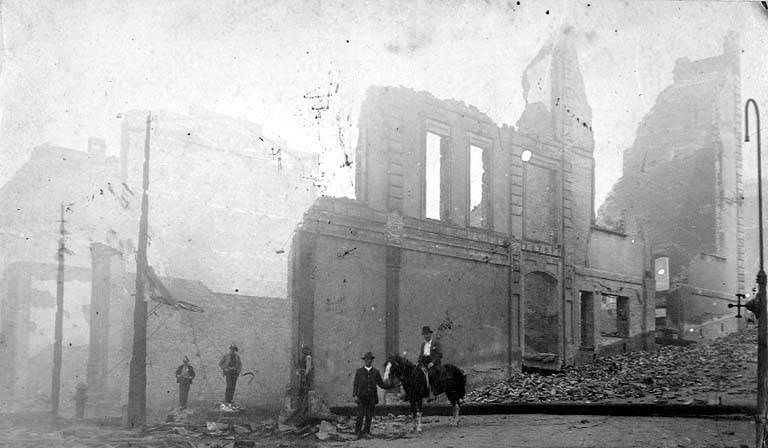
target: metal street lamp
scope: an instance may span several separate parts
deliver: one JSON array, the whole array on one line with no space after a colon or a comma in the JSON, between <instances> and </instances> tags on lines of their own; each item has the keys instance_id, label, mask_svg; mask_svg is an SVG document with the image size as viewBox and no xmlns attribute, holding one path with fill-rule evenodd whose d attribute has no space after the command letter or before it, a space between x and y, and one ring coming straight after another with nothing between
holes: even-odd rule
<instances>
[{"instance_id":1,"label":"metal street lamp","mask_svg":"<svg viewBox=\"0 0 768 448\"><path fill-rule=\"evenodd\" d=\"M766 301L766 274L764 270L764 263L762 203L761 140L759 112L758 106L754 99L749 98L745 104L745 142L750 142L749 127L749 104L753 105L756 117L757 135L757 162L758 184L758 203L759 247L760 267L757 277L758 291L756 297L747 304L747 308L757 315L758 323L758 389L756 423L756 448L766 448L766 430L768 415L768 360L768 307Z\"/></svg>"}]
</instances>

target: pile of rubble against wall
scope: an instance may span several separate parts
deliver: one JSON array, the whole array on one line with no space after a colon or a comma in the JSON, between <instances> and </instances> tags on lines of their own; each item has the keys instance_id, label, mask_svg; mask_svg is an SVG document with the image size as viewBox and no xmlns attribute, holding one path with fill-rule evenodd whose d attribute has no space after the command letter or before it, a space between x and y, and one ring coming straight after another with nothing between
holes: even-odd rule
<instances>
[{"instance_id":1,"label":"pile of rubble against wall","mask_svg":"<svg viewBox=\"0 0 768 448\"><path fill-rule=\"evenodd\" d=\"M749 378L755 375L757 359L756 329L751 328L743 332L737 333L707 343L684 346L663 346L656 353L633 352L597 360L593 363L576 368L571 368L557 374L519 373L504 381L477 389L468 393L466 401L470 403L533 402L565 402L572 401L589 402L612 401L644 401L653 400L658 403L674 400L690 401L709 394L721 393L749 395L753 397L756 392L756 382Z\"/></svg>"}]
</instances>

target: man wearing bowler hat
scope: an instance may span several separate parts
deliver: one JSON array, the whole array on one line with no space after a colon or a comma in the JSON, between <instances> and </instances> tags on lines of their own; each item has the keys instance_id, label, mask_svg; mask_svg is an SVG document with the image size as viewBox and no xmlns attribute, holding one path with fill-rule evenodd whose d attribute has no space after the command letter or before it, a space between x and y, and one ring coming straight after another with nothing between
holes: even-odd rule
<instances>
[{"instance_id":1,"label":"man wearing bowler hat","mask_svg":"<svg viewBox=\"0 0 768 448\"><path fill-rule=\"evenodd\" d=\"M175 373L176 378L179 385L179 405L181 409L186 409L187 407L189 391L192 382L195 377L195 372L193 368L190 364L188 356L184 356L182 365L178 367Z\"/></svg>"},{"instance_id":2,"label":"man wearing bowler hat","mask_svg":"<svg viewBox=\"0 0 768 448\"><path fill-rule=\"evenodd\" d=\"M224 403L232 406L237 380L242 368L242 363L238 353L238 348L233 342L229 348L229 352L222 357L219 362L219 366L226 380L226 387Z\"/></svg>"},{"instance_id":3,"label":"man wearing bowler hat","mask_svg":"<svg viewBox=\"0 0 768 448\"><path fill-rule=\"evenodd\" d=\"M370 438L370 428L375 406L378 402L377 386L384 388L383 380L379 372L372 364L374 356L371 352L366 352L362 358L365 365L357 370L354 379L353 394L358 406L358 414L356 422L355 431L358 438Z\"/></svg>"},{"instance_id":4,"label":"man wearing bowler hat","mask_svg":"<svg viewBox=\"0 0 768 448\"><path fill-rule=\"evenodd\" d=\"M420 347L418 362L425 369L427 374L430 392L430 399L434 398L435 393L434 386L442 370L441 362L442 358L442 348L439 342L433 339L433 332L429 326L422 327L422 334L424 341Z\"/></svg>"}]
</instances>

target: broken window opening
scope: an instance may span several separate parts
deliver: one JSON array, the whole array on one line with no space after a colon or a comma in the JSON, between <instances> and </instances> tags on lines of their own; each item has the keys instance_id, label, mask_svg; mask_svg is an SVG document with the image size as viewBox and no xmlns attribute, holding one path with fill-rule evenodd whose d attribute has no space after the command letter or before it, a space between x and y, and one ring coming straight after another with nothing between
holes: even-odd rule
<instances>
[{"instance_id":1,"label":"broken window opening","mask_svg":"<svg viewBox=\"0 0 768 448\"><path fill-rule=\"evenodd\" d=\"M424 216L429 219L441 220L442 212L441 176L442 170L442 157L443 137L437 134L427 131L426 136L425 167L425 211Z\"/></svg>"},{"instance_id":2,"label":"broken window opening","mask_svg":"<svg viewBox=\"0 0 768 448\"><path fill-rule=\"evenodd\" d=\"M617 332L620 337L625 338L629 337L630 312L629 311L629 298L627 297L619 296L617 299Z\"/></svg>"},{"instance_id":3,"label":"broken window opening","mask_svg":"<svg viewBox=\"0 0 768 448\"><path fill-rule=\"evenodd\" d=\"M626 297L607 294L602 295L600 315L600 327L601 337L606 338L624 338L629 337L629 299Z\"/></svg>"},{"instance_id":4,"label":"broken window opening","mask_svg":"<svg viewBox=\"0 0 768 448\"><path fill-rule=\"evenodd\" d=\"M488 228L487 204L485 186L487 168L485 161L486 149L474 145L470 145L470 156L469 171L470 183L469 224L472 227Z\"/></svg>"}]
</instances>

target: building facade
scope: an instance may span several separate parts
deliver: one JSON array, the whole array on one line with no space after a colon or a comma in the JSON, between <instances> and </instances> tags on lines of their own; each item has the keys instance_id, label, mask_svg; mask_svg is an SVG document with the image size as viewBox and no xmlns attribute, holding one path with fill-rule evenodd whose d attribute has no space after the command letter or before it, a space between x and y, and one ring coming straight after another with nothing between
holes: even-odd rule
<instances>
[{"instance_id":1,"label":"building facade","mask_svg":"<svg viewBox=\"0 0 768 448\"><path fill-rule=\"evenodd\" d=\"M294 240L289 294L293 301L294 347L312 345L317 361L317 388L333 402L343 402L361 353L371 350L382 362L388 353L406 352L415 359L422 325L431 325L444 346L445 360L469 372L470 383L505 375L524 366L549 369L585 362L605 352L653 348L654 317L649 248L640 229L633 224L620 231L595 227L593 220L594 168L591 113L585 97L577 57L566 28L545 47L525 74L532 77L543 60L547 86L543 100L526 99L528 104L516 128L497 125L476 109L454 100L438 100L428 93L393 87L371 87L361 110L356 158L356 200L322 198L307 212Z\"/></svg>"}]
</instances>

